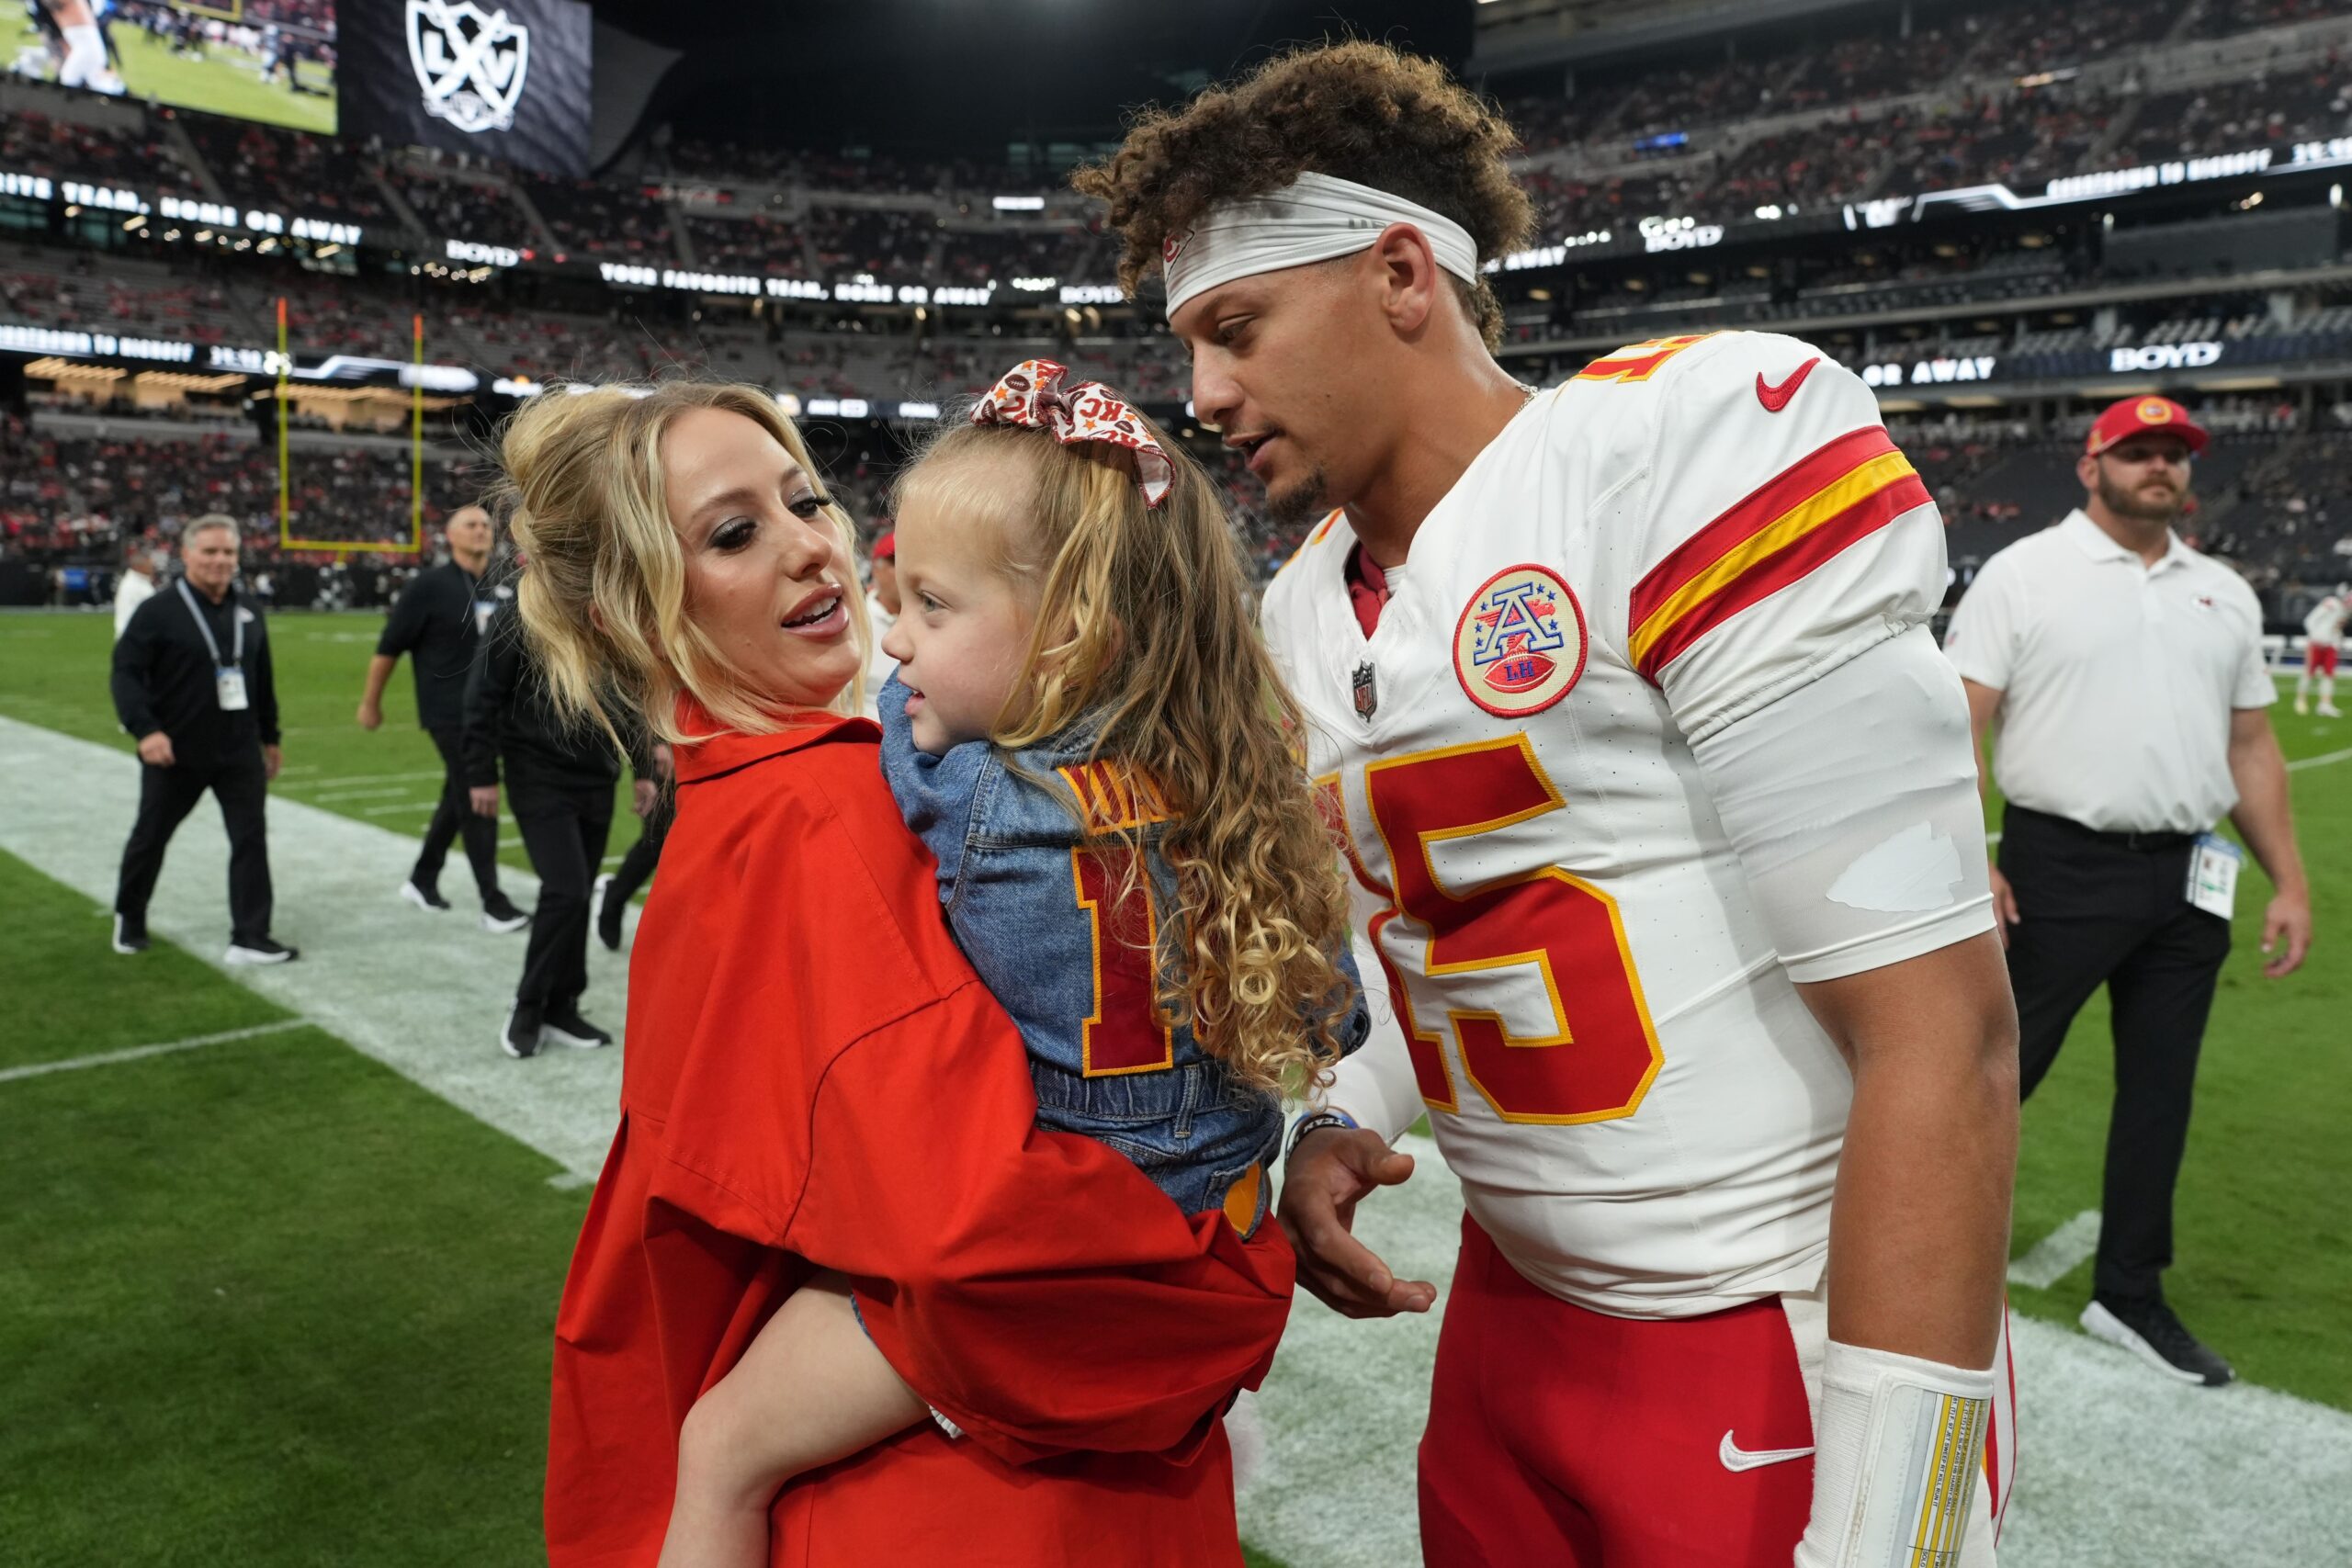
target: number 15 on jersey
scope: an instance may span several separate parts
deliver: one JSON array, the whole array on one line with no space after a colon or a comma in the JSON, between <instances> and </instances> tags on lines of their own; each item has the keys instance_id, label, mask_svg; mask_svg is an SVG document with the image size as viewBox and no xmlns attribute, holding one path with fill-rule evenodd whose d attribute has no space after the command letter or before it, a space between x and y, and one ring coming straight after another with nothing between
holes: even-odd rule
<instances>
[{"instance_id":1,"label":"number 15 on jersey","mask_svg":"<svg viewBox=\"0 0 2352 1568\"><path fill-rule=\"evenodd\" d=\"M1363 771L1365 805L1392 871L1393 887L1376 881L1345 833L1346 804L1338 774L1317 782L1358 883L1387 906L1372 918L1368 934L1385 970L1423 1099L1436 1111L1460 1113L1454 1061L1500 1120L1524 1123L1583 1123L1627 1117L1636 1111L1664 1060L1613 897L1557 865L1450 887L1436 871L1435 846L1493 834L1566 807L1523 734L1372 761ZM1442 1031L1419 1018L1403 969L1427 976L1424 993L1466 1004L1446 1008ZM1510 1012L1520 1021L1549 1019L1533 1033L1513 1034L1493 987L1510 986Z\"/></svg>"}]
</instances>

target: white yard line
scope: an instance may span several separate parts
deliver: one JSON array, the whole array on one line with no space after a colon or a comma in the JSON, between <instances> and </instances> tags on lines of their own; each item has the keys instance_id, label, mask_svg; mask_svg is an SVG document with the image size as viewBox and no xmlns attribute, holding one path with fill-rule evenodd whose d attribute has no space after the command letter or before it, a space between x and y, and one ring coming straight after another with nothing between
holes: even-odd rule
<instances>
[{"instance_id":1,"label":"white yard line","mask_svg":"<svg viewBox=\"0 0 2352 1568\"><path fill-rule=\"evenodd\" d=\"M368 818L421 812L429 817L438 806L437 799L420 802L410 800L378 805L359 808L359 814Z\"/></svg>"},{"instance_id":2,"label":"white yard line","mask_svg":"<svg viewBox=\"0 0 2352 1568\"><path fill-rule=\"evenodd\" d=\"M2207 1568L2212 1564L2338 1562L2352 1533L2352 1416L2261 1389L2194 1390L2156 1377L2128 1357L2062 1327L2018 1320L2022 1476L2001 1551L2003 1568ZM411 837L279 798L268 813L281 937L305 949L298 964L226 973L547 1156L575 1181L594 1180L614 1128L621 1054L616 1050L509 1061L493 1043L525 950L519 938L489 936L465 917L419 913L394 897L414 857ZM1244 1539L1297 1568L1384 1568L1418 1560L1413 1458L1425 1416L1438 1314L1375 1322L1344 1320L1302 1293L1261 1405L1274 1443L1268 1468L1240 1502ZM0 717L0 847L100 903L109 898L138 790L137 768L125 754ZM1449 1281L1461 1216L1459 1190L1428 1139L1410 1138L1417 1176L1364 1201L1357 1231L1404 1275ZM151 927L204 954L220 953L226 851L216 813L198 811L178 833L151 914ZM625 961L590 944L590 1015L616 1028L623 1019ZM114 964L100 927L91 922L93 964ZM509 889L529 903L536 880L508 870Z\"/></svg>"},{"instance_id":3,"label":"white yard line","mask_svg":"<svg viewBox=\"0 0 2352 1568\"><path fill-rule=\"evenodd\" d=\"M175 1041L124 1048L69 1058L33 1063L0 1070L0 1084L62 1072L94 1068L313 1027L309 1020L298 1018Z\"/></svg>"},{"instance_id":4,"label":"white yard line","mask_svg":"<svg viewBox=\"0 0 2352 1568\"><path fill-rule=\"evenodd\" d=\"M403 784L371 786L353 789L322 790L307 797L310 804L320 805L340 804L357 800L380 799L391 796L411 796L415 793L413 784Z\"/></svg>"},{"instance_id":5,"label":"white yard line","mask_svg":"<svg viewBox=\"0 0 2352 1568\"><path fill-rule=\"evenodd\" d=\"M2088 1209L2072 1217L2009 1265L2007 1271L2008 1281L2047 1291L2094 1256L2100 1229L2100 1213Z\"/></svg>"},{"instance_id":6,"label":"white yard line","mask_svg":"<svg viewBox=\"0 0 2352 1568\"><path fill-rule=\"evenodd\" d=\"M2346 749L2290 761L2286 764L2289 772L2299 771L2330 765L2352 759L2352 749Z\"/></svg>"},{"instance_id":7,"label":"white yard line","mask_svg":"<svg viewBox=\"0 0 2352 1568\"><path fill-rule=\"evenodd\" d=\"M442 770L435 770L371 775L339 775L309 780L297 786L307 789L337 790L350 786L414 783L426 780L438 781L446 777ZM281 778L296 771L289 768L281 771Z\"/></svg>"}]
</instances>

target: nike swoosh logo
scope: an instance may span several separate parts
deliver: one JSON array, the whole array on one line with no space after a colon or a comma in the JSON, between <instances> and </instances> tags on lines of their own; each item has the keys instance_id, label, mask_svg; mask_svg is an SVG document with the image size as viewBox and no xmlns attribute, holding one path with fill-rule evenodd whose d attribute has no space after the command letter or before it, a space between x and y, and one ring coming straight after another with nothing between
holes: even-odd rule
<instances>
[{"instance_id":1,"label":"nike swoosh logo","mask_svg":"<svg viewBox=\"0 0 2352 1568\"><path fill-rule=\"evenodd\" d=\"M1757 376L1756 389L1758 400L1766 410L1776 413L1784 410L1815 367L1820 362L1820 355L1815 356L1806 361L1777 387L1768 384L1760 371Z\"/></svg>"},{"instance_id":2,"label":"nike swoosh logo","mask_svg":"<svg viewBox=\"0 0 2352 1568\"><path fill-rule=\"evenodd\" d=\"M1719 1458L1726 1470L1736 1472L1798 1460L1811 1455L1815 1451L1812 1446L1771 1450L1745 1450L1736 1445L1732 1429L1727 1429L1723 1436L1719 1448Z\"/></svg>"}]
</instances>

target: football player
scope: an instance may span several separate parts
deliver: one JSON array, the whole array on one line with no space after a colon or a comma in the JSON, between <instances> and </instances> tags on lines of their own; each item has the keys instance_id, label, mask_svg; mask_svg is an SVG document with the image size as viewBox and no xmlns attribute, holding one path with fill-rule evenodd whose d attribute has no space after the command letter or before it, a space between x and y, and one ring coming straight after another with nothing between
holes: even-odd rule
<instances>
[{"instance_id":1,"label":"football player","mask_svg":"<svg viewBox=\"0 0 2352 1568\"><path fill-rule=\"evenodd\" d=\"M2319 689L2318 715L2330 717L2342 716L2334 700L2340 641L2347 615L2352 613L2352 585L2340 584L2311 609L2305 619L2306 640L2302 671L2298 679L2294 710L2299 716L2307 712L2310 694L2315 680Z\"/></svg>"},{"instance_id":2,"label":"football player","mask_svg":"<svg viewBox=\"0 0 2352 1568\"><path fill-rule=\"evenodd\" d=\"M1351 1060L1294 1135L1280 1211L1310 1290L1352 1316L1429 1309L1433 1287L1400 1279L1347 1232L1357 1201L1411 1172L1391 1142L1426 1111L1468 1206L1419 1456L1421 1534L1430 1563L1663 1568L1871 1568L1989 1563L2013 1449L2002 1295L2018 1115L2015 1013L1992 920L1965 698L1926 627L1946 581L1940 519L1859 378L1803 341L1750 332L1667 337L1610 353L1556 388L1523 387L1494 359L1501 312L1483 271L1526 240L1531 209L1504 164L1510 130L1431 63L1358 41L1296 53L1136 126L1118 153L1075 182L1108 202L1128 288L1160 271L1171 329L1191 353L1196 413L1244 454L1279 514L1320 521L1267 592L1263 626L1310 724L1308 753L1343 840L1397 1028Z\"/></svg>"}]
</instances>

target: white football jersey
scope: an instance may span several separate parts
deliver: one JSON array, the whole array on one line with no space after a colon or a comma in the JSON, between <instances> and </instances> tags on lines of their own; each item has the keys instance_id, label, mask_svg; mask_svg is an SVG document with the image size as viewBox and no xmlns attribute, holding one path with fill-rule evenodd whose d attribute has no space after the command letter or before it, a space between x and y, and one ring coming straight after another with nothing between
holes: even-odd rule
<instances>
[{"instance_id":1,"label":"white football jersey","mask_svg":"<svg viewBox=\"0 0 2352 1568\"><path fill-rule=\"evenodd\" d=\"M2321 600L2307 615L2304 626L2308 640L2313 645L2330 649L2337 648L2347 615L2347 604L2343 598L2331 593Z\"/></svg>"},{"instance_id":2,"label":"white football jersey","mask_svg":"<svg viewBox=\"0 0 2352 1568\"><path fill-rule=\"evenodd\" d=\"M1564 1298L1619 1315L1687 1317L1820 1280L1850 1073L1792 985L1875 966L1776 953L1693 758L1692 743L1928 619L1945 592L1940 517L1859 378L1804 342L1777 334L1731 333L1658 340L1619 350L1530 401L1422 523L1373 635L1362 632L1345 581L1354 534L1335 512L1269 586L1262 615L1269 642L1309 720L1311 769L1345 821L1359 920L1389 990L1395 1023L1342 1066L1329 1100L1393 1138L1426 1110L1471 1212L1522 1274ZM1842 812L1835 745L1800 782L1826 819Z\"/></svg>"}]
</instances>

